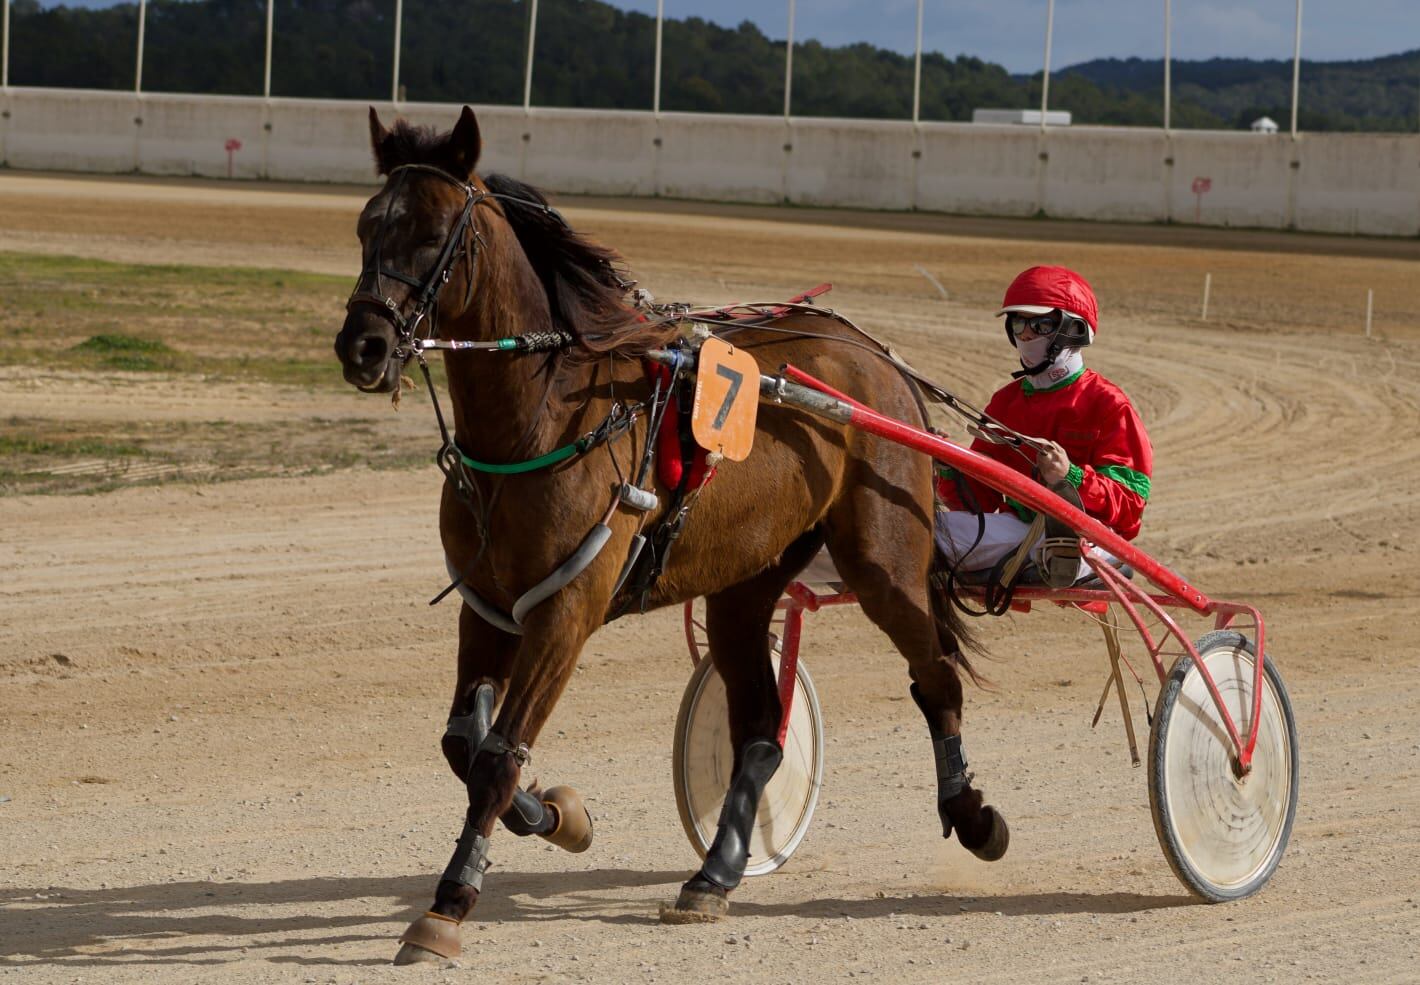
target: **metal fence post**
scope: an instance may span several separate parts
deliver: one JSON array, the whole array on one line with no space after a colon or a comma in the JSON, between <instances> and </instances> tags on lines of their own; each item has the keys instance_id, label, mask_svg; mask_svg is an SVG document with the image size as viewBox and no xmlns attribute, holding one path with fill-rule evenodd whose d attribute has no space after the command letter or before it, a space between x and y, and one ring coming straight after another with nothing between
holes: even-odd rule
<instances>
[{"instance_id":1,"label":"metal fence post","mask_svg":"<svg viewBox=\"0 0 1420 985\"><path fill-rule=\"evenodd\" d=\"M784 114L787 121L791 114L792 60L794 37L795 0L788 0L788 26L786 44L785 77Z\"/></svg>"},{"instance_id":2,"label":"metal fence post","mask_svg":"<svg viewBox=\"0 0 1420 985\"><path fill-rule=\"evenodd\" d=\"M527 48L525 71L523 102L523 108L526 113L530 107L530 101L535 43L536 26L538 10L538 0L530 0Z\"/></svg>"},{"instance_id":3,"label":"metal fence post","mask_svg":"<svg viewBox=\"0 0 1420 985\"><path fill-rule=\"evenodd\" d=\"M274 0L267 0L266 20L263 98L269 100L271 92L271 82L274 6Z\"/></svg>"},{"instance_id":4,"label":"metal fence post","mask_svg":"<svg viewBox=\"0 0 1420 985\"><path fill-rule=\"evenodd\" d=\"M135 79L134 93L141 93L144 52L146 14L146 0L140 0Z\"/></svg>"},{"instance_id":5,"label":"metal fence post","mask_svg":"<svg viewBox=\"0 0 1420 985\"><path fill-rule=\"evenodd\" d=\"M918 124L920 117L921 76L923 37L923 22L924 0L918 0L917 5L916 34L915 50L914 73L913 107L912 118L914 125Z\"/></svg>"},{"instance_id":6,"label":"metal fence post","mask_svg":"<svg viewBox=\"0 0 1420 985\"><path fill-rule=\"evenodd\" d=\"M3 39L0 39L0 45L3 49L3 54L0 54L0 87L8 88L9 44L10 0L3 0L3 27L0 31L3 35Z\"/></svg>"},{"instance_id":7,"label":"metal fence post","mask_svg":"<svg viewBox=\"0 0 1420 985\"><path fill-rule=\"evenodd\" d=\"M402 0L396 0L395 5L393 52L393 70L391 102L396 104L400 103L399 89L400 59L402 24Z\"/></svg>"},{"instance_id":8,"label":"metal fence post","mask_svg":"<svg viewBox=\"0 0 1420 985\"><path fill-rule=\"evenodd\" d=\"M1163 69L1164 73L1163 92L1164 101L1163 124L1164 130L1168 131L1171 127L1171 0L1164 0L1164 56Z\"/></svg>"},{"instance_id":9,"label":"metal fence post","mask_svg":"<svg viewBox=\"0 0 1420 985\"><path fill-rule=\"evenodd\" d=\"M1049 0L1048 4L1042 89L1041 106L1041 128L1043 132L1046 128L1046 115L1048 108L1048 96L1052 42L1053 38L1053 18L1055 5L1054 0Z\"/></svg>"},{"instance_id":10,"label":"metal fence post","mask_svg":"<svg viewBox=\"0 0 1420 985\"><path fill-rule=\"evenodd\" d=\"M1296 16L1293 75L1292 82L1291 135L1293 140L1297 138L1298 126L1299 80L1302 24L1302 0L1296 0Z\"/></svg>"},{"instance_id":11,"label":"metal fence post","mask_svg":"<svg viewBox=\"0 0 1420 985\"><path fill-rule=\"evenodd\" d=\"M657 0L654 73L653 112L657 117L660 113L663 39L664 0Z\"/></svg>"}]
</instances>

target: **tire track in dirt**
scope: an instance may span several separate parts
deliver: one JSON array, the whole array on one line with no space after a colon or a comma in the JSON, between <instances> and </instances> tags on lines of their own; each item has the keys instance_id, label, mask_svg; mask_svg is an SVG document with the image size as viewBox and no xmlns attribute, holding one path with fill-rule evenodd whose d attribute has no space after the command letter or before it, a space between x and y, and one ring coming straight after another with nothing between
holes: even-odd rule
<instances>
[{"instance_id":1,"label":"tire track in dirt","mask_svg":"<svg viewBox=\"0 0 1420 985\"><path fill-rule=\"evenodd\" d=\"M773 297L843 273L831 302L898 346L912 362L980 404L1013 366L990 307L1011 269L1044 259L1094 265L1111 320L1088 359L1132 394L1155 438L1160 472L1141 542L1219 595L1259 600L1302 730L1303 790L1291 848L1271 885L1256 898L1224 907L1192 905L1154 843L1143 774L1129 766L1115 706L1089 730L1105 668L1095 628L1075 615L1050 611L979 624L999 690L967 694L967 739L977 780L1011 820L1016 844L1001 864L981 865L938 837L929 747L898 656L858 612L823 612L809 619L804 650L828 716L828 775L813 828L790 866L735 893L735 916L717 927L661 929L653 915L694 865L671 801L668 748L679 688L689 668L674 611L616 623L594 638L536 753L539 778L575 784L593 798L598 844L574 857L498 834L488 896L463 932L467 955L447 979L782 982L836 978L1019 981L1414 980L1420 748L1408 724L1419 718L1420 630L1414 623L1420 522L1415 339L1317 334L1290 294L1323 267L1344 276L1413 279L1414 263L1106 244L1032 243L595 209L581 213L640 258L644 283L662 297ZM454 606L425 606L443 576L433 522L439 475L427 468L124 490L98 497L0 497L0 794L0 980L46 983L96 975L113 982L406 982L408 975L383 966L405 921L424 905L457 832L463 797L436 750L452 676ZM185 381L122 388L102 377L47 374L33 391L0 373L0 411L63 420L95 412L133 420L294 414L375 422L375 438L434 442L432 424L354 397ZM178 252L202 229L211 262L302 262L346 272L347 204L316 202L307 213L233 199L250 214L223 243L204 202L157 201L132 191L101 211L100 227L144 210ZM1249 287L1267 326L1204 325L1178 314L1181 291L1151 289L1178 263L1202 265ZM943 272L947 303L911 269L914 261ZM122 248L143 256L153 241L139 233Z\"/></svg>"}]
</instances>

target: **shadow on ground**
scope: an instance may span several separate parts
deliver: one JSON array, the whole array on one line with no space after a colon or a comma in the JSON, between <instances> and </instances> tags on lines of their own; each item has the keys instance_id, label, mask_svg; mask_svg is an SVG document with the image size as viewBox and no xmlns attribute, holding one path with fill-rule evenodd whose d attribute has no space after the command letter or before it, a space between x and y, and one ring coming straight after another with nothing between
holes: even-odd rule
<instances>
[{"instance_id":1,"label":"shadow on ground","mask_svg":"<svg viewBox=\"0 0 1420 985\"><path fill-rule=\"evenodd\" d=\"M16 889L0 896L0 968L53 963L82 967L173 964L214 966L253 957L280 963L323 965L383 965L388 958L340 960L317 950L362 941L387 941L392 955L397 929L426 906L435 884L429 873L362 879L323 878L264 883L183 882L110 889ZM670 901L686 872L598 869L580 872L499 872L497 891L480 905L470 923L535 923L570 919L612 924L655 924L658 918L642 897L617 899L607 891L664 885ZM1130 894L1042 893L971 898L969 905L952 895L891 896L865 899L824 898L765 904L742 899L732 903L732 914L742 917L786 917L819 920L846 916L861 920L911 916L944 918L985 911L1011 916L1081 913L1128 913L1187 905L1186 897ZM392 907L373 906L361 914L323 912L357 899L393 900ZM305 913L272 915L270 907L306 906ZM275 953L298 946L312 956Z\"/></svg>"},{"instance_id":2,"label":"shadow on ground","mask_svg":"<svg viewBox=\"0 0 1420 985\"><path fill-rule=\"evenodd\" d=\"M388 941L392 957L396 935L389 924L403 925L430 903L437 878L422 873L408 876L357 879L323 878L264 883L179 882L111 889L15 889L0 894L0 968L55 962L76 966L110 967L147 964L217 965L295 946L308 949L368 940ZM688 873L601 869L578 872L536 873L500 872L497 889L478 909L470 922L535 922L576 918L611 923L653 923L656 915L625 912L629 906L644 910L644 902L608 898L608 890L666 884L668 899ZM388 959L342 962L329 959L270 954L273 962L324 964L385 964ZM323 912L357 899L390 899L393 906L374 906L359 914ZM270 907L307 906L300 914L270 915ZM201 937L229 938L223 942L189 940Z\"/></svg>"}]
</instances>

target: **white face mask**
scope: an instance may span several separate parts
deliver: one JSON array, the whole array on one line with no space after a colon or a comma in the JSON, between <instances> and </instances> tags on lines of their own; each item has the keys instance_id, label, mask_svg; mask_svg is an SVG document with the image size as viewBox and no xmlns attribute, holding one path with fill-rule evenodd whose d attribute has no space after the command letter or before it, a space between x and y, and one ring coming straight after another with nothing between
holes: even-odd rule
<instances>
[{"instance_id":1,"label":"white face mask","mask_svg":"<svg viewBox=\"0 0 1420 985\"><path fill-rule=\"evenodd\" d=\"M1053 336L1031 338L1027 341L1018 340L1016 344L1019 357L1023 369L1030 369L1046 359L1051 344L1053 340Z\"/></svg>"}]
</instances>

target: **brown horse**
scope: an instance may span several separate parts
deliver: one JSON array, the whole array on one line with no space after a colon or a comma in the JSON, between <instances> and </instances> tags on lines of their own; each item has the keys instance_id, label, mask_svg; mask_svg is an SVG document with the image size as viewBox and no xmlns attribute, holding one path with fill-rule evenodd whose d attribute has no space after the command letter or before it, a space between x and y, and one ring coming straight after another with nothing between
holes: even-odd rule
<instances>
[{"instance_id":1,"label":"brown horse","mask_svg":"<svg viewBox=\"0 0 1420 985\"><path fill-rule=\"evenodd\" d=\"M435 133L398 121L388 130L370 110L371 139L379 173L388 179L358 219L366 263L335 345L348 382L368 392L392 392L420 340L434 335L452 345L522 337L509 352L450 350L444 359L453 411L439 528L451 571L462 579L457 674L443 752L469 794L465 827L428 912L410 924L397 963L458 955L459 926L478 901L494 821L578 852L591 843L591 822L573 790L520 790L520 769L569 679L586 640L627 602L618 580L637 533L654 529L675 498L651 473L641 482L659 495L647 513L620 495L649 439L646 415L617 412L651 400L653 389L639 355L679 337L678 325L647 316L631 303L615 254L572 231L535 190L505 177L475 175L482 142L474 113L466 106L451 133ZM970 785L961 748L962 626L929 589L934 505L932 463L922 455L796 410L766 404L759 416L753 453L742 463L725 463L704 489L643 603L655 608L705 595L711 653L727 692L736 764L717 835L701 869L685 883L672 913L711 919L723 912L746 867L749 832L761 793L782 758L776 739L780 708L767 640L772 611L786 586L825 543L844 581L907 661L914 697L926 718L936 755L942 828L984 859L1006 851L1006 824ZM836 388L910 423L926 423L916 390L889 362L866 352L862 337L828 318L795 315L733 336L766 369L791 361ZM556 590L516 602L571 558L582 557L602 527L610 534L590 565ZM510 474L497 466L545 457L547 467ZM537 351L560 333L565 346Z\"/></svg>"}]
</instances>

